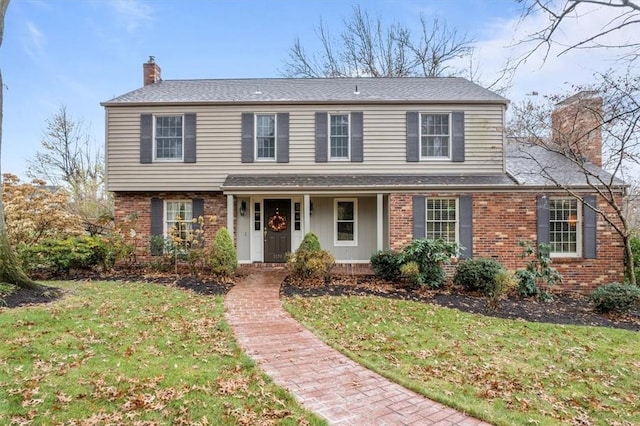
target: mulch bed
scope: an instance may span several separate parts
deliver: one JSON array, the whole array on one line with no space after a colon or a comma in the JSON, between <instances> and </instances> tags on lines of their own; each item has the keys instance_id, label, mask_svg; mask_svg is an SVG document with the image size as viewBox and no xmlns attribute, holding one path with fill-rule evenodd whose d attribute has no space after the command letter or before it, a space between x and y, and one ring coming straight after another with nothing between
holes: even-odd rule
<instances>
[{"instance_id":1,"label":"mulch bed","mask_svg":"<svg viewBox=\"0 0 640 426\"><path fill-rule=\"evenodd\" d=\"M501 301L497 309L490 309L487 305L487 299L479 295L467 293L450 287L438 290L416 289L402 287L367 276L336 277L329 285L319 281L297 282L287 278L281 289L281 295L311 297L326 295L341 296L374 296L430 303L463 311L501 318L560 324L583 325L617 328L640 331L640 310L633 311L626 315L606 315L595 313L586 297L555 295L552 302L542 302L532 298L512 298ZM60 280L137 282L141 281L174 286L193 291L202 295L225 295L233 285L233 282L222 282L210 276L195 278L186 274L155 273L147 274L140 271L118 271L109 274L81 272L62 277L55 277ZM48 303L62 296L63 292L51 287L44 287L40 289L21 289L5 297L0 307L9 308L33 304Z\"/></svg>"},{"instance_id":2,"label":"mulch bed","mask_svg":"<svg viewBox=\"0 0 640 426\"><path fill-rule=\"evenodd\" d=\"M287 278L281 289L281 295L311 297L327 295L338 296L373 296L430 303L467 312L508 319L519 319L527 321L561 324L597 326L640 331L640 311L636 310L626 315L603 315L595 312L586 297L563 295L555 295L552 302L544 302L531 298L513 298L501 301L496 309L490 309L487 305L487 298L474 294L465 293L460 289L447 288L439 290L416 289L404 288L370 277L339 277L329 284L318 281L310 282L296 282Z\"/></svg>"}]
</instances>

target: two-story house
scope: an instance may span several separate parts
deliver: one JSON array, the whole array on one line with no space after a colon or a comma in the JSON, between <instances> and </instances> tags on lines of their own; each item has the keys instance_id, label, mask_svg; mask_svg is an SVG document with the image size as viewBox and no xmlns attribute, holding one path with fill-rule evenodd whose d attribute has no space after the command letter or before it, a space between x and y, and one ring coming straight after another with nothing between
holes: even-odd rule
<instances>
[{"instance_id":1,"label":"two-story house","mask_svg":"<svg viewBox=\"0 0 640 426\"><path fill-rule=\"evenodd\" d=\"M306 232L316 232L322 245L341 263L366 263L375 251L386 248L400 249L414 238L440 238L461 243L461 257L494 257L509 268L521 267L519 240L543 241L552 243L554 260L565 276L567 288L582 289L623 278L623 253L620 239L588 206L599 202L579 173L566 173L571 166L541 149L530 157L520 154L536 149L509 145L504 134L507 99L462 78L231 79L207 80L161 80L159 67L152 58L143 65L145 86L101 104L106 108L106 156L108 189L114 193L116 222L136 214L138 256L150 256L150 236L164 234L178 220L191 227L191 218L205 217L205 238L210 240L220 225L232 230L240 263L285 262L286 254L296 249ZM586 195L578 200L533 171L547 160Z\"/></svg>"}]
</instances>

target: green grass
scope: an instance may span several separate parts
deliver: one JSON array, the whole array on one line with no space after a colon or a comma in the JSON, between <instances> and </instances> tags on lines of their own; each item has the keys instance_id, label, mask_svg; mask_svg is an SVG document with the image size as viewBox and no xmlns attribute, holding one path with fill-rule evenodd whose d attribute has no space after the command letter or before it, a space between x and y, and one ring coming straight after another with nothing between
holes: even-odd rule
<instances>
[{"instance_id":1,"label":"green grass","mask_svg":"<svg viewBox=\"0 0 640 426\"><path fill-rule=\"evenodd\" d=\"M93 282L57 282L51 284L65 289L69 294L61 300L46 305L0 310L0 424L204 424L280 424L285 425L324 424L322 420L300 408L289 394L274 385L238 347L223 317L222 297L206 297L166 286L138 283L133 284Z\"/></svg>"},{"instance_id":2,"label":"green grass","mask_svg":"<svg viewBox=\"0 0 640 426\"><path fill-rule=\"evenodd\" d=\"M543 324L486 317L427 304L371 297L327 297L286 299L285 306L295 317L331 345L360 363L424 395L498 425L638 425L640 419L640 333L614 329Z\"/></svg>"}]
</instances>

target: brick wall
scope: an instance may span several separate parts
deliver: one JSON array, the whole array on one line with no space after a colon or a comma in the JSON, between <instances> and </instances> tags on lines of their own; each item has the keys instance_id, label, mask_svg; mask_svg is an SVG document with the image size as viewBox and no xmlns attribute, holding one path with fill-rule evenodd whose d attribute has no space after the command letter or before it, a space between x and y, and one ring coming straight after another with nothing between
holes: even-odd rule
<instances>
[{"instance_id":1,"label":"brick wall","mask_svg":"<svg viewBox=\"0 0 640 426\"><path fill-rule=\"evenodd\" d=\"M204 236L206 245L210 244L219 228L226 226L227 209L226 204L226 198L222 193L216 192L207 193L193 192L182 193L162 192L144 193L132 192L128 193L118 192L114 194L114 209L116 226L120 228L128 242L133 242L136 247L136 254L138 261L148 261L153 258L150 254L151 222L151 198L159 198L165 200L187 200L199 198L204 200ZM135 229L135 234L130 231Z\"/></svg>"},{"instance_id":2,"label":"brick wall","mask_svg":"<svg viewBox=\"0 0 640 426\"><path fill-rule=\"evenodd\" d=\"M473 194L473 257L495 258L507 268L512 270L524 268L526 260L520 258L522 248L517 244L521 240L537 241L536 208L536 193L477 193ZM586 293L605 283L614 282L622 282L624 276L623 245L621 237L598 215L597 230L597 259L567 258L553 258L553 266L563 275L564 281L559 289ZM391 212L390 235L390 247L399 251L411 241L413 224L412 194L390 194L389 202ZM449 193L425 193L427 197L448 197L462 195ZM599 208L610 212L610 208L601 199L598 203ZM452 274L454 268L447 268L448 274Z\"/></svg>"}]
</instances>

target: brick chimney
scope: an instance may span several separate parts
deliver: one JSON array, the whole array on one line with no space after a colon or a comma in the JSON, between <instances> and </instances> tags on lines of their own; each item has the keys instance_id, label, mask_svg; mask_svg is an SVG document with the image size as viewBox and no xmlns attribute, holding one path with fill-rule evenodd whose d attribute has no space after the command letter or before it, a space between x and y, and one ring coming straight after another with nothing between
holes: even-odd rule
<instances>
[{"instance_id":1,"label":"brick chimney","mask_svg":"<svg viewBox=\"0 0 640 426\"><path fill-rule=\"evenodd\" d=\"M150 56L148 62L143 64L143 81L145 86L161 81L161 68L156 64L154 56Z\"/></svg>"},{"instance_id":2,"label":"brick chimney","mask_svg":"<svg viewBox=\"0 0 640 426\"><path fill-rule=\"evenodd\" d=\"M578 157L590 162L602 168L602 133L601 129L603 101L596 91L582 91L556 104L551 116L552 122L552 137L554 142L562 146L567 147Z\"/></svg>"}]
</instances>

